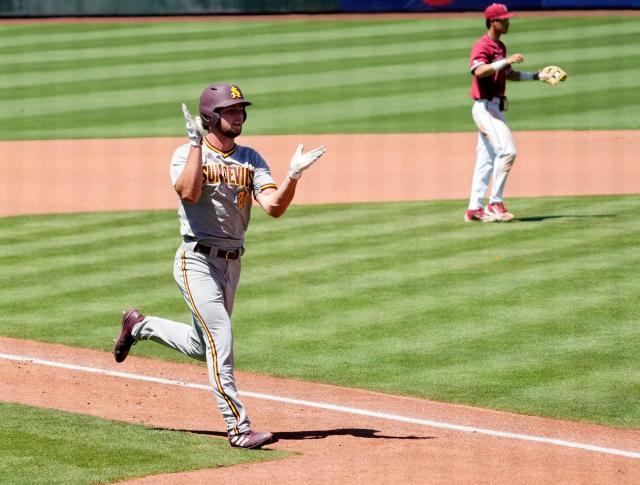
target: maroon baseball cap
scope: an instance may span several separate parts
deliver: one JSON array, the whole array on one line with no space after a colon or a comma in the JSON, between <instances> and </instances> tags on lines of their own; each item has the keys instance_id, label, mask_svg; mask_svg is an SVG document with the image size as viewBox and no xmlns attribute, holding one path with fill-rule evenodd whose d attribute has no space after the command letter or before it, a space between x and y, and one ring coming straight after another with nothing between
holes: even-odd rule
<instances>
[{"instance_id":1,"label":"maroon baseball cap","mask_svg":"<svg viewBox=\"0 0 640 485\"><path fill-rule=\"evenodd\" d=\"M485 17L487 20L498 19L504 19L512 17L516 14L509 12L506 5L497 3L493 3L487 7L484 11Z\"/></svg>"}]
</instances>

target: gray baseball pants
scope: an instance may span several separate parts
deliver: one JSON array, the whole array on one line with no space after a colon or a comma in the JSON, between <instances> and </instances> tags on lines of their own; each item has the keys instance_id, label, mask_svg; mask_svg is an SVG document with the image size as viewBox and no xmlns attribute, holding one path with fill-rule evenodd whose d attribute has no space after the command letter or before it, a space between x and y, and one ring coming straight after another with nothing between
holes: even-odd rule
<instances>
[{"instance_id":1,"label":"gray baseball pants","mask_svg":"<svg viewBox=\"0 0 640 485\"><path fill-rule=\"evenodd\" d=\"M176 253L174 264L174 277L192 313L192 324L190 325L152 316L147 316L133 328L132 335L136 340L152 340L174 349L192 358L207 362L209 380L217 402L230 434L244 433L250 429L250 422L246 414L246 410L239 398L235 383L234 374L233 341L231 315L241 268L240 258L236 260L228 260L215 256L207 256L193 251L194 243L183 243Z\"/></svg>"}]
</instances>

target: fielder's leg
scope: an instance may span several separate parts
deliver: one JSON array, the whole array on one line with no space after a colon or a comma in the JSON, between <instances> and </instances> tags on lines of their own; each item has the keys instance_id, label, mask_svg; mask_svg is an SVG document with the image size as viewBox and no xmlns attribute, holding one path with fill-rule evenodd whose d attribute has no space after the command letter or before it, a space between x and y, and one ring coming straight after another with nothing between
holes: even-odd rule
<instances>
[{"instance_id":1,"label":"fielder's leg","mask_svg":"<svg viewBox=\"0 0 640 485\"><path fill-rule=\"evenodd\" d=\"M502 119L494 119L494 127L488 138L496 154L492 185L492 189L490 199L491 204L503 202L503 196L507 178L516 158L516 148L513 139L512 133L502 117Z\"/></svg>"},{"instance_id":2,"label":"fielder's leg","mask_svg":"<svg viewBox=\"0 0 640 485\"><path fill-rule=\"evenodd\" d=\"M491 146L486 142L486 137L483 133L479 133L476 151L476 160L472 179L471 192L468 209L473 210L483 208L484 204L484 200L490 181L494 165L494 155L491 150Z\"/></svg>"},{"instance_id":3,"label":"fielder's leg","mask_svg":"<svg viewBox=\"0 0 640 485\"><path fill-rule=\"evenodd\" d=\"M513 215L504 207L503 196L507 178L516 157L516 151L511 132L506 123L503 112L499 108L499 103L497 99L493 101L479 101L475 103L472 113L475 121L481 133L479 140L484 146L484 150L492 158L491 193L488 205L485 209L485 213L489 214L499 221L507 222L513 219ZM479 185L479 189L486 189L486 185ZM482 148L478 148L480 154L482 152ZM483 178L482 182L489 182ZM480 175L487 176L485 172Z\"/></svg>"},{"instance_id":4,"label":"fielder's leg","mask_svg":"<svg viewBox=\"0 0 640 485\"><path fill-rule=\"evenodd\" d=\"M474 121L478 127L479 131L478 139L476 149L476 158L471 187L471 191L468 208L465 214L465 221L476 221L491 222L495 220L495 216L485 211L483 205L484 200L494 168L495 154L492 147L487 141L487 130L490 129L491 115L489 111L490 102L483 100L479 100L474 103L472 110L472 114Z\"/></svg>"}]
</instances>

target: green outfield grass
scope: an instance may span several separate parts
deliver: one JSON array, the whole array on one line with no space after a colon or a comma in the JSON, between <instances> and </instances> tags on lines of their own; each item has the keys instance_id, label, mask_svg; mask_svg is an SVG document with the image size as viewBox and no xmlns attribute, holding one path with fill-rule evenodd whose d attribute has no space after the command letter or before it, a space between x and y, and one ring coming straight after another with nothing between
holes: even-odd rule
<instances>
[{"instance_id":1,"label":"green outfield grass","mask_svg":"<svg viewBox=\"0 0 640 485\"><path fill-rule=\"evenodd\" d=\"M158 429L9 403L0 403L0 445L2 460L0 464L0 483L18 485L63 485L107 483L148 475L227 466L235 464L269 460L284 457L286 453L274 451L257 451L251 452L230 448L225 440L217 439L198 434Z\"/></svg>"},{"instance_id":2,"label":"green outfield grass","mask_svg":"<svg viewBox=\"0 0 640 485\"><path fill-rule=\"evenodd\" d=\"M187 100L194 112L202 87L213 81L237 81L254 104L245 132L249 134L464 131L475 131L470 114L468 59L471 45L485 30L482 15L476 19L336 20L122 23L0 25L0 55L3 60L3 73L0 83L0 139L83 138L184 135L180 103ZM516 130L561 129L638 129L640 125L640 17L516 17L505 40L510 53L521 52L526 58L521 70L534 70L546 64L559 64L569 72L569 80L555 89L541 83L510 83L510 126Z\"/></svg>"},{"instance_id":3,"label":"green outfield grass","mask_svg":"<svg viewBox=\"0 0 640 485\"><path fill-rule=\"evenodd\" d=\"M520 217L512 224L464 224L460 201L310 206L292 207L283 219L271 220L256 209L248 237L242 278L235 308L236 360L239 369L499 409L635 428L640 427L637 370L640 366L638 315L640 311L637 239L640 232L640 196L603 196L574 198L510 199L510 208ZM109 351L119 328L120 310L135 305L147 313L188 322L189 314L172 278L172 259L178 243L178 223L174 210L16 217L1 219L0 334ZM186 361L177 353L145 341L132 349L135 355Z\"/></svg>"}]
</instances>

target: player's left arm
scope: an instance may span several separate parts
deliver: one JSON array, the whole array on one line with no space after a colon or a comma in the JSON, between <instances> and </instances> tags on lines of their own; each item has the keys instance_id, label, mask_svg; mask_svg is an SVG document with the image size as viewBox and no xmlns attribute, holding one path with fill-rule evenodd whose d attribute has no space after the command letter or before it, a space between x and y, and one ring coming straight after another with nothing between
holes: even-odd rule
<instances>
[{"instance_id":1,"label":"player's left arm","mask_svg":"<svg viewBox=\"0 0 640 485\"><path fill-rule=\"evenodd\" d=\"M507 79L516 81L531 80L539 80L553 86L557 85L558 83L566 80L568 76L566 72L561 67L551 65L543 68L535 72L526 72L510 71L507 75Z\"/></svg>"},{"instance_id":2,"label":"player's left arm","mask_svg":"<svg viewBox=\"0 0 640 485\"><path fill-rule=\"evenodd\" d=\"M272 187L267 188L260 192L256 197L257 202L259 203L266 213L272 217L277 218L284 214L294 197L297 184L297 180L287 177L283 183L276 189Z\"/></svg>"},{"instance_id":3,"label":"player's left arm","mask_svg":"<svg viewBox=\"0 0 640 485\"><path fill-rule=\"evenodd\" d=\"M306 153L302 153L304 147L301 143L297 148L291 160L288 175L278 189L271 187L265 189L256 195L256 199L268 215L277 218L284 214L293 199L298 182L303 172L319 159L326 152L326 148L323 146L318 147Z\"/></svg>"},{"instance_id":4,"label":"player's left arm","mask_svg":"<svg viewBox=\"0 0 640 485\"><path fill-rule=\"evenodd\" d=\"M511 81L518 81L535 80L539 80L539 73L537 72L515 71L517 70L510 69L506 76L507 79Z\"/></svg>"}]
</instances>

